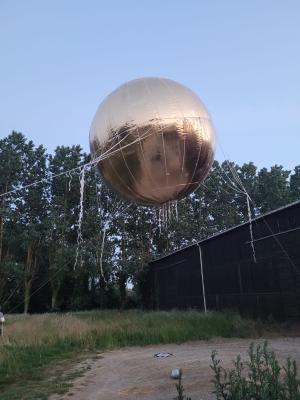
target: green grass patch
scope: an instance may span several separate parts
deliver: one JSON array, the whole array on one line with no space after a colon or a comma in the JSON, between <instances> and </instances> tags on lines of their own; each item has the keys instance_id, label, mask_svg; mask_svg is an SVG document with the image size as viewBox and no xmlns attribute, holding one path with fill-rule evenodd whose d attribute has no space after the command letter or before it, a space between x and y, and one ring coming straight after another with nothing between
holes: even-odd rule
<instances>
[{"instance_id":1,"label":"green grass patch","mask_svg":"<svg viewBox=\"0 0 300 400\"><path fill-rule=\"evenodd\" d=\"M180 343L193 340L208 339L218 336L223 337L239 336L238 332L241 326L245 328L245 323L236 313L228 312L210 312L206 315L196 311L151 312L133 311L122 312L114 311L93 311L64 314L51 314L24 316L8 316L6 325L5 336L0 345L0 385L1 399L45 399L49 393L65 390L66 386L62 378L51 380L51 376L55 375L58 369L57 365L61 360L71 359L84 352L88 353L127 346L142 346L163 343ZM23 395L20 397L20 389Z\"/></svg>"}]
</instances>

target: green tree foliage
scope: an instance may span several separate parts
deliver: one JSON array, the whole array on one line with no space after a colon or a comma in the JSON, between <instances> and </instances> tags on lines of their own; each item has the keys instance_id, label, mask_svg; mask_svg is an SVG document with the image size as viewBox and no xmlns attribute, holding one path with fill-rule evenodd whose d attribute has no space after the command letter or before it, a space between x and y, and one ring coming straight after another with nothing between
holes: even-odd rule
<instances>
[{"instance_id":1,"label":"green tree foliage","mask_svg":"<svg viewBox=\"0 0 300 400\"><path fill-rule=\"evenodd\" d=\"M4 213L3 226L3 238L4 236L4 225L6 225L9 233L5 236L7 239L6 260L22 266L22 274L17 274L22 276L22 282L24 297L24 313L28 312L31 290L33 282L36 277L40 265L39 261L41 246L45 232L45 227L44 223L47 210L47 170L46 163L47 157L43 146L35 147L32 141L27 141L25 137L21 134L14 132L3 141L3 151L1 155L4 160L3 165L1 160L1 166L3 169L3 187L7 190L13 190L18 189L22 186L37 183L22 190L18 190L12 193L2 202L6 202L6 220Z\"/></svg>"},{"instance_id":2,"label":"green tree foliage","mask_svg":"<svg viewBox=\"0 0 300 400\"><path fill-rule=\"evenodd\" d=\"M294 171L290 178L290 192L291 198L293 201L298 200L300 199L300 165L294 168Z\"/></svg>"},{"instance_id":3,"label":"green tree foliage","mask_svg":"<svg viewBox=\"0 0 300 400\"><path fill-rule=\"evenodd\" d=\"M6 196L0 198L0 287L0 300L2 304L6 302L7 295L12 293L18 289L20 285L20 271L19 258L14 251L16 243L16 228L14 222L14 195L10 193ZM21 181L22 165L22 157L25 140L22 134L13 131L12 134L0 141L0 189L1 193L5 193L17 188Z\"/></svg>"},{"instance_id":4,"label":"green tree foliage","mask_svg":"<svg viewBox=\"0 0 300 400\"><path fill-rule=\"evenodd\" d=\"M49 170L52 176L59 175L55 178L51 179L50 192L50 204L48 218L47 217L48 233L47 237L48 245L48 257L49 267L48 271L51 288L51 309L55 310L58 306L57 302L59 293L63 280L69 276L74 264L75 260L74 256L75 252L76 240L77 208L79 203L79 178L78 180L79 169L72 174L63 173L78 167L82 164L82 152L80 146L66 147L62 146L56 148L53 156L50 156L49 163ZM68 282L72 286L72 280Z\"/></svg>"},{"instance_id":5,"label":"green tree foliage","mask_svg":"<svg viewBox=\"0 0 300 400\"><path fill-rule=\"evenodd\" d=\"M27 311L64 310L115 307L125 308L134 297L128 297L128 287L133 286L137 296L141 296L147 275L147 264L150 259L175 250L228 228L248 220L250 211L252 217L299 199L300 193L300 166L296 166L292 173L277 165L259 170L252 162L241 166L229 161L215 162L207 179L195 192L177 204L159 208L141 207L121 201L101 180L93 166L87 165L84 170L85 179L82 194L79 187L82 180L82 168L90 159L79 146L58 146L52 155L47 155L43 146L36 146L20 133L14 132L0 141L0 193L9 193L0 198L0 302L6 310ZM246 190L252 200L247 202ZM83 208L79 206L83 199ZM82 213L80 228L79 222Z\"/></svg>"},{"instance_id":6,"label":"green tree foliage","mask_svg":"<svg viewBox=\"0 0 300 400\"><path fill-rule=\"evenodd\" d=\"M274 165L276 166L271 167L269 172L266 167L261 169L258 174L257 191L256 196L257 204L261 212L267 212L282 206L288 203L291 199L289 180L290 171L285 170L282 166Z\"/></svg>"},{"instance_id":7,"label":"green tree foliage","mask_svg":"<svg viewBox=\"0 0 300 400\"><path fill-rule=\"evenodd\" d=\"M15 216L14 221L18 228L20 240L20 248L22 251L22 258L24 266L24 273L23 277L24 283L24 312L27 313L29 309L30 297L32 285L38 273L40 264L39 259L41 255L41 250L42 244L45 239L46 229L45 220L47 213L47 181L45 180L47 173L45 149L41 146L35 148L33 142L31 141L25 144L22 160L23 165L22 172L22 183L28 185L34 182L40 182L20 192L18 196L15 200Z\"/></svg>"}]
</instances>

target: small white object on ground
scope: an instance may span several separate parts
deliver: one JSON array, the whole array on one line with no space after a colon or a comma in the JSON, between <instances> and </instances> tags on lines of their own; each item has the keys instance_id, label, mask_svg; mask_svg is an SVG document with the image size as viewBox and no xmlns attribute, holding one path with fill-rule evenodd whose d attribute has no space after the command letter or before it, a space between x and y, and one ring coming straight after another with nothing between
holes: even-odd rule
<instances>
[{"instance_id":1,"label":"small white object on ground","mask_svg":"<svg viewBox=\"0 0 300 400\"><path fill-rule=\"evenodd\" d=\"M182 373L182 372L181 368L173 368L171 371L171 375L170 375L172 379L179 379L181 377Z\"/></svg>"}]
</instances>

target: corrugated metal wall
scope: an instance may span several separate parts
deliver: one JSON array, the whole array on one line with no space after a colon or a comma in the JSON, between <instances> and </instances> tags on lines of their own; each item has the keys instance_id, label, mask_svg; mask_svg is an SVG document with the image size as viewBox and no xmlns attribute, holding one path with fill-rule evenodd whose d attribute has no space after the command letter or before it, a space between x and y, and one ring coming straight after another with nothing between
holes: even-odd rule
<instances>
[{"instance_id":1,"label":"corrugated metal wall","mask_svg":"<svg viewBox=\"0 0 300 400\"><path fill-rule=\"evenodd\" d=\"M200 242L203 264L205 294L208 309L214 309L237 308L242 314L257 317L264 317L271 315L280 319L300 317L300 201L268 214L253 221L252 226L256 263L252 250L249 224L244 224ZM203 300L199 248L196 244L150 263L149 278L148 282L152 290L152 306L161 309L184 308L196 308L203 309Z\"/></svg>"}]
</instances>

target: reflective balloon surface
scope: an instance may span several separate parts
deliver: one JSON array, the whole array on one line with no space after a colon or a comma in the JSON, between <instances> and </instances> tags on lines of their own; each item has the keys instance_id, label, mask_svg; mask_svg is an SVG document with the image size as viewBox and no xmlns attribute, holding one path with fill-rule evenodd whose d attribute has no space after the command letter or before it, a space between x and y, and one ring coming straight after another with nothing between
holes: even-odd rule
<instances>
[{"instance_id":1,"label":"reflective balloon surface","mask_svg":"<svg viewBox=\"0 0 300 400\"><path fill-rule=\"evenodd\" d=\"M102 176L112 189L125 199L147 205L160 205L169 201L181 199L195 190L207 175L213 162L215 143L214 131L209 114L201 101L191 90L172 80L159 78L143 78L128 82L111 93L100 105L93 120L90 132L90 145L93 159L99 158L98 167Z\"/></svg>"}]
</instances>

